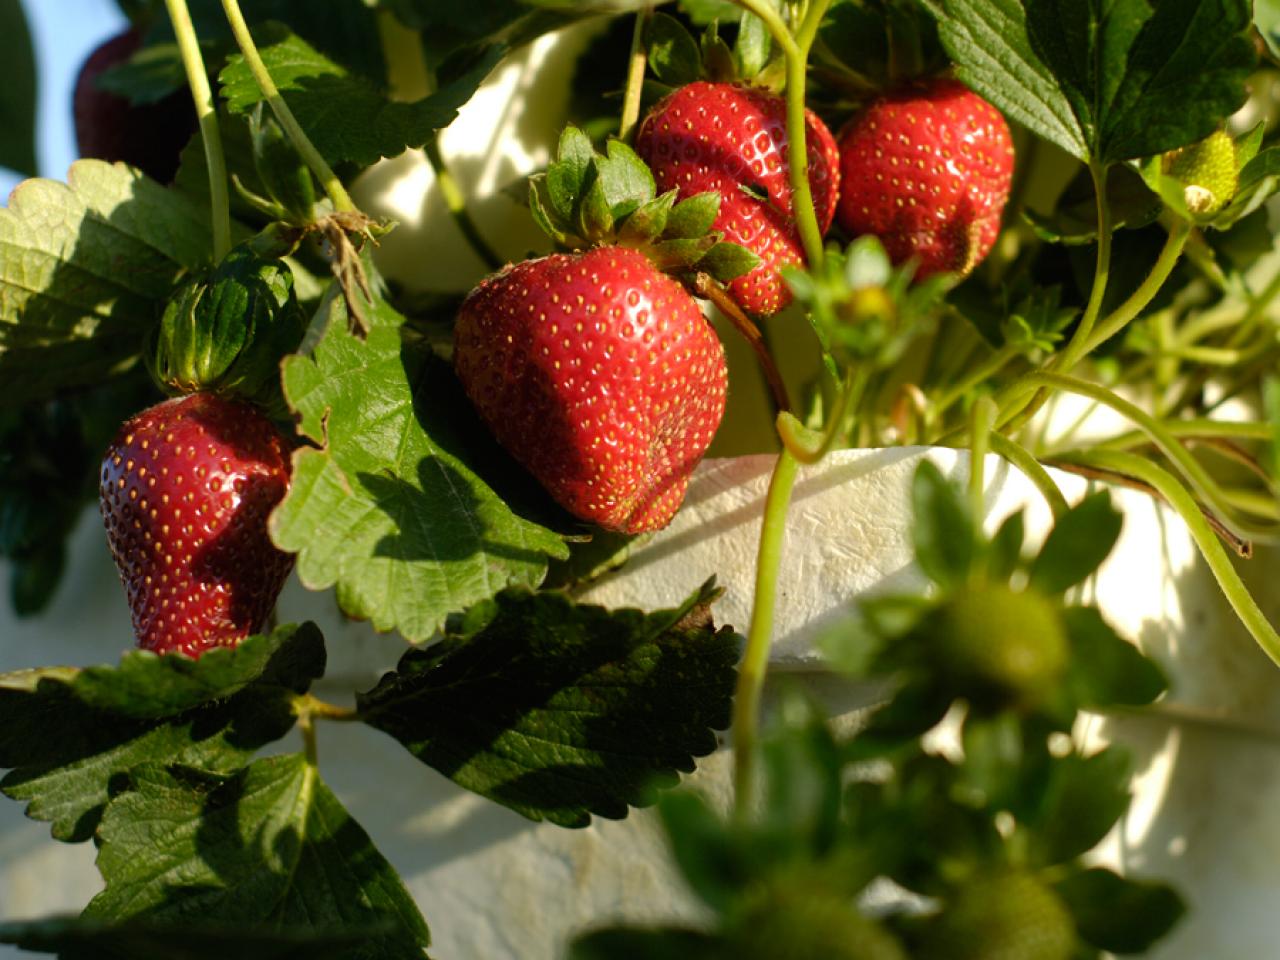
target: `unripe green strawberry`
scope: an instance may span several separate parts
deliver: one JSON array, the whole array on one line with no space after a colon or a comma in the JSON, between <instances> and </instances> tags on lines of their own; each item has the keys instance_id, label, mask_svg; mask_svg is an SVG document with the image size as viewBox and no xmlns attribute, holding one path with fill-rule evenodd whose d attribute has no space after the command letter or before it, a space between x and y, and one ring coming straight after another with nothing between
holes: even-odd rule
<instances>
[{"instance_id":1,"label":"unripe green strawberry","mask_svg":"<svg viewBox=\"0 0 1280 960\"><path fill-rule=\"evenodd\" d=\"M1030 873L1019 870L1007 870L972 878L930 924L917 955L920 960L1070 960L1074 953L1077 939L1074 922L1067 908L1056 894Z\"/></svg>"},{"instance_id":2,"label":"unripe green strawberry","mask_svg":"<svg viewBox=\"0 0 1280 960\"><path fill-rule=\"evenodd\" d=\"M1236 191L1238 180L1235 143L1225 131L1218 131L1198 143L1171 152L1164 157L1165 172L1181 183L1184 189L1184 199L1188 211L1197 216L1206 216L1217 212L1229 203Z\"/></svg>"},{"instance_id":3,"label":"unripe green strawberry","mask_svg":"<svg viewBox=\"0 0 1280 960\"><path fill-rule=\"evenodd\" d=\"M192 98L185 87L154 103L138 104L97 87L98 76L127 60L141 47L142 37L134 28L112 38L93 51L80 70L74 90L73 107L76 134L80 155L110 161L121 161L137 167L157 181L169 183L177 171L181 152L198 127Z\"/></svg>"},{"instance_id":4,"label":"unripe green strawberry","mask_svg":"<svg viewBox=\"0 0 1280 960\"><path fill-rule=\"evenodd\" d=\"M723 348L695 301L678 282L657 270L644 254L630 248L602 246L577 254L557 254L511 266L483 281L464 301L455 330L454 367L468 395L498 440L571 514L609 529L635 534L666 526L683 500L690 474L707 449L724 413L727 378Z\"/></svg>"},{"instance_id":5,"label":"unripe green strawberry","mask_svg":"<svg viewBox=\"0 0 1280 960\"><path fill-rule=\"evenodd\" d=\"M838 222L849 234L879 236L895 265L917 257L919 279L944 271L967 274L988 255L995 242L1012 182L1014 154L1010 131L1001 113L958 81L942 78L896 90L875 101L851 121L839 135L841 178Z\"/></svg>"},{"instance_id":6,"label":"unripe green strawberry","mask_svg":"<svg viewBox=\"0 0 1280 960\"><path fill-rule=\"evenodd\" d=\"M1069 657L1069 645L1060 615L1051 602L1034 591L1015 591L1003 583L973 585L945 599L925 622L939 660L940 671L979 710L1035 707L1051 694L1064 675Z\"/></svg>"},{"instance_id":7,"label":"unripe green strawberry","mask_svg":"<svg viewBox=\"0 0 1280 960\"><path fill-rule=\"evenodd\" d=\"M729 938L731 949L725 954L740 960L907 960L907 955L898 940L877 922L861 914L853 903L819 891L807 891L801 894L771 898L764 906L747 914Z\"/></svg>"},{"instance_id":8,"label":"unripe green strawberry","mask_svg":"<svg viewBox=\"0 0 1280 960\"><path fill-rule=\"evenodd\" d=\"M108 449L101 468L100 503L111 551L126 589L139 646L160 653L178 652L195 657L216 646L232 646L263 627L295 559L275 548L266 531L267 516L288 490L290 466L287 446L275 427L251 406L209 394L199 393L157 404L125 423Z\"/></svg>"}]
</instances>

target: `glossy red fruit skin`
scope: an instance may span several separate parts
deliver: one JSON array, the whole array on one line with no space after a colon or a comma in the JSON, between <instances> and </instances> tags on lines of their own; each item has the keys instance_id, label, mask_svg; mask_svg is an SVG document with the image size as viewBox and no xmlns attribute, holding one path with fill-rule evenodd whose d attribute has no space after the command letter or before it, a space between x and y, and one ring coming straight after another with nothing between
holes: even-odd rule
<instances>
[{"instance_id":1,"label":"glossy red fruit skin","mask_svg":"<svg viewBox=\"0 0 1280 960\"><path fill-rule=\"evenodd\" d=\"M636 136L635 149L652 168L659 192L679 188L681 199L710 190L721 194L721 208L713 228L723 232L726 240L745 246L764 261L754 271L727 284L730 295L744 309L761 316L773 315L791 302L791 295L779 272L783 265L807 263L794 217L789 173L785 99L765 90L734 84L699 81L681 88L657 103L645 118ZM806 137L810 184L819 225L824 235L835 216L840 161L834 137L819 117L806 111ZM764 188L768 201L743 193L742 186Z\"/></svg>"},{"instance_id":2,"label":"glossy red fruit skin","mask_svg":"<svg viewBox=\"0 0 1280 960\"><path fill-rule=\"evenodd\" d=\"M155 405L124 424L105 454L100 475L100 505L111 551L126 589L139 647L161 653L179 652L194 658L218 646L232 646L262 628L294 563L294 557L276 549L267 535L267 516L288 490L290 466L287 444L273 425L254 406L199 392Z\"/></svg>"},{"instance_id":3,"label":"glossy red fruit skin","mask_svg":"<svg viewBox=\"0 0 1280 960\"><path fill-rule=\"evenodd\" d=\"M152 104L133 104L128 100L96 87L96 78L108 69L126 61L141 45L141 34L131 29L110 39L93 51L80 70L73 93L73 111L80 156L131 164L161 183L170 183L176 174L182 150L197 129L197 121L191 96L184 88Z\"/></svg>"},{"instance_id":4,"label":"glossy red fruit skin","mask_svg":"<svg viewBox=\"0 0 1280 960\"><path fill-rule=\"evenodd\" d=\"M987 256L996 240L1012 180L1014 149L1008 125L997 109L955 79L945 78L903 88L878 99L850 122L840 133L841 181L838 222L850 235L874 234L880 238L894 263L901 264L914 256L919 258L918 279L947 270L965 275Z\"/></svg>"},{"instance_id":5,"label":"glossy red fruit skin","mask_svg":"<svg viewBox=\"0 0 1280 960\"><path fill-rule=\"evenodd\" d=\"M691 296L634 249L603 247L579 254L557 254L511 266L483 281L464 301L455 330L454 367L468 396L501 445L536 478L559 504L579 518L627 534L665 527L683 500L690 474L707 449L724 413L727 384L725 356L718 338Z\"/></svg>"}]
</instances>

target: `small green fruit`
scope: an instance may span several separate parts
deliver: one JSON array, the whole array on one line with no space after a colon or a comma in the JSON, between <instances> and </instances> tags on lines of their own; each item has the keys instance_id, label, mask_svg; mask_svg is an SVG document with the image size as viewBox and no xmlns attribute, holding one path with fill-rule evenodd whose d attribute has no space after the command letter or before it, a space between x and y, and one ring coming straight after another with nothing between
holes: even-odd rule
<instances>
[{"instance_id":1,"label":"small green fruit","mask_svg":"<svg viewBox=\"0 0 1280 960\"><path fill-rule=\"evenodd\" d=\"M1166 173L1184 185L1184 202L1191 213L1198 216L1206 216L1216 213L1228 204L1237 190L1238 178L1235 145L1231 137L1224 131L1218 131L1200 142L1165 154L1164 163Z\"/></svg>"},{"instance_id":2,"label":"small green fruit","mask_svg":"<svg viewBox=\"0 0 1280 960\"><path fill-rule=\"evenodd\" d=\"M1065 672L1070 649L1059 613L1049 600L1032 591L1015 591L1003 583L978 585L947 599L925 623L940 658L944 675L952 680L975 709L1032 708L1043 702L1053 691Z\"/></svg>"},{"instance_id":3,"label":"small green fruit","mask_svg":"<svg viewBox=\"0 0 1280 960\"><path fill-rule=\"evenodd\" d=\"M750 912L729 938L730 950L725 954L740 960L907 960L907 954L896 938L875 921L860 914L850 902L816 892L812 895L782 896L770 899L767 904Z\"/></svg>"},{"instance_id":4,"label":"small green fruit","mask_svg":"<svg viewBox=\"0 0 1280 960\"><path fill-rule=\"evenodd\" d=\"M918 956L920 960L1068 960L1073 954L1077 939L1073 918L1059 897L1035 877L1026 871L1008 870L974 878L961 890L933 920L927 929Z\"/></svg>"}]
</instances>

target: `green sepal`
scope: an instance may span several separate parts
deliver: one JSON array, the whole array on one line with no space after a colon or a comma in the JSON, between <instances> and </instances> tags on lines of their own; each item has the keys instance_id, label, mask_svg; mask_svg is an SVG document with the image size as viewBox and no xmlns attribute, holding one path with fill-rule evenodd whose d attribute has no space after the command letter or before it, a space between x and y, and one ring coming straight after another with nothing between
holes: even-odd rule
<instances>
[{"instance_id":1,"label":"green sepal","mask_svg":"<svg viewBox=\"0 0 1280 960\"><path fill-rule=\"evenodd\" d=\"M619 242L625 245L652 241L668 232L668 227L678 193L673 189L641 205L626 220L618 234Z\"/></svg>"},{"instance_id":2,"label":"green sepal","mask_svg":"<svg viewBox=\"0 0 1280 960\"><path fill-rule=\"evenodd\" d=\"M700 41L704 77L712 82L721 83L731 83L740 79L738 75L738 64L733 51L719 35L716 23L713 22L703 34Z\"/></svg>"},{"instance_id":3,"label":"green sepal","mask_svg":"<svg viewBox=\"0 0 1280 960\"><path fill-rule=\"evenodd\" d=\"M561 224L572 221L576 207L587 186L586 179L595 157L595 152L587 135L575 126L569 125L562 133L558 144L556 161L549 166L545 179L549 204L548 212Z\"/></svg>"},{"instance_id":4,"label":"green sepal","mask_svg":"<svg viewBox=\"0 0 1280 960\"><path fill-rule=\"evenodd\" d=\"M274 117L265 113L263 105L259 103L249 115L249 123L254 165L259 177L273 200L287 212L290 221L300 224L311 224L315 219L313 211L317 198L311 172L286 137Z\"/></svg>"},{"instance_id":5,"label":"green sepal","mask_svg":"<svg viewBox=\"0 0 1280 960\"><path fill-rule=\"evenodd\" d=\"M675 239L662 241L652 246L648 253L650 259L659 269L670 272L681 272L692 268L701 261L718 242L716 234L695 239Z\"/></svg>"},{"instance_id":6,"label":"green sepal","mask_svg":"<svg viewBox=\"0 0 1280 960\"><path fill-rule=\"evenodd\" d=\"M735 59L739 76L745 78L755 78L763 71L769 62L772 51L772 38L763 21L754 14L744 10L740 19L738 34L734 49Z\"/></svg>"},{"instance_id":7,"label":"green sepal","mask_svg":"<svg viewBox=\"0 0 1280 960\"><path fill-rule=\"evenodd\" d=\"M699 237L711 230L718 215L721 203L720 193L713 191L707 191L687 198L675 206L667 223L665 233L667 237L674 239L682 239Z\"/></svg>"},{"instance_id":8,"label":"green sepal","mask_svg":"<svg viewBox=\"0 0 1280 960\"><path fill-rule=\"evenodd\" d=\"M679 20L664 13L656 13L648 26L646 40L649 68L660 81L673 87L684 86L701 79L702 54L698 42Z\"/></svg>"},{"instance_id":9,"label":"green sepal","mask_svg":"<svg viewBox=\"0 0 1280 960\"><path fill-rule=\"evenodd\" d=\"M556 226L557 221L554 217L548 174L539 174L530 178L529 204L531 213L538 227L558 244L563 245L568 242L568 235Z\"/></svg>"},{"instance_id":10,"label":"green sepal","mask_svg":"<svg viewBox=\"0 0 1280 960\"><path fill-rule=\"evenodd\" d=\"M616 222L602 178L595 176L578 206L576 219L577 233L591 243L605 242L613 233Z\"/></svg>"},{"instance_id":11,"label":"green sepal","mask_svg":"<svg viewBox=\"0 0 1280 960\"><path fill-rule=\"evenodd\" d=\"M748 249L737 244L722 241L711 247L695 265L698 271L708 273L723 284L754 271L762 262L760 257Z\"/></svg>"},{"instance_id":12,"label":"green sepal","mask_svg":"<svg viewBox=\"0 0 1280 960\"><path fill-rule=\"evenodd\" d=\"M149 368L161 387L174 394L210 391L235 394L271 407L279 397L279 360L298 346L308 321L297 301L290 269L280 261L262 258L248 243L237 246L207 277L187 282L170 300L152 336L146 356Z\"/></svg>"}]
</instances>

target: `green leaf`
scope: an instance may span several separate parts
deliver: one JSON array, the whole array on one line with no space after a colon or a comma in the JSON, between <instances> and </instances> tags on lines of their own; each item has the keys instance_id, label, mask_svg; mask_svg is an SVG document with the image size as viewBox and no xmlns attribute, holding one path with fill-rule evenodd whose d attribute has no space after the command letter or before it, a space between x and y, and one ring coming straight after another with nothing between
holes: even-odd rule
<instances>
[{"instance_id":1,"label":"green leaf","mask_svg":"<svg viewBox=\"0 0 1280 960\"><path fill-rule=\"evenodd\" d=\"M35 56L21 0L0 0L0 114L0 130L5 131L0 138L0 166L25 175L35 175L37 169L35 142L36 125L37 77Z\"/></svg>"},{"instance_id":2,"label":"green leaf","mask_svg":"<svg viewBox=\"0 0 1280 960\"><path fill-rule=\"evenodd\" d=\"M490 597L509 584L536 585L545 573L548 557L566 557L568 549L556 533L514 512L507 502L517 498L511 487L526 477L496 451L448 367L421 342L402 336L401 317L382 300L369 314L373 325L366 342L358 339L336 318L311 357L291 357L284 363L284 392L300 419L300 431L318 445L295 452L290 492L272 515L271 534L281 548L298 554L298 576L313 590L337 585L338 604L351 616L370 619L378 630L398 629L410 640L425 640L441 626L449 613ZM484 467L490 477L508 479L501 493L477 473Z\"/></svg>"},{"instance_id":3,"label":"green leaf","mask_svg":"<svg viewBox=\"0 0 1280 960\"><path fill-rule=\"evenodd\" d=\"M1070 681L1075 697L1081 705L1094 708L1113 706L1139 706L1151 703L1167 689L1169 683L1160 667L1114 631L1095 607L1069 607L1063 611L1063 621L1071 643Z\"/></svg>"},{"instance_id":4,"label":"green leaf","mask_svg":"<svg viewBox=\"0 0 1280 960\"><path fill-rule=\"evenodd\" d=\"M740 639L728 627L717 631L710 621L709 606L717 594L710 583L679 608L650 614L575 604L560 594L508 591L449 621L442 643L406 654L396 670L357 700L364 721L401 741L415 757L467 788L528 816L567 826L586 826L591 814L622 819L631 807L654 802L657 787L675 784L678 772L692 772L695 758L712 752L717 744L713 730L727 728Z\"/></svg>"},{"instance_id":5,"label":"green leaf","mask_svg":"<svg viewBox=\"0 0 1280 960\"><path fill-rule=\"evenodd\" d=\"M1280 60L1280 0L1254 0L1254 23L1266 43L1272 57Z\"/></svg>"},{"instance_id":6,"label":"green leaf","mask_svg":"<svg viewBox=\"0 0 1280 960\"><path fill-rule=\"evenodd\" d=\"M1087 758L1074 753L1055 760L1050 769L1050 777L1045 794L1031 823L1031 839L1040 862L1046 866L1064 863L1089 851L1102 840L1128 808L1130 801L1129 785L1130 763L1127 752L1117 747L1109 747Z\"/></svg>"},{"instance_id":7,"label":"green leaf","mask_svg":"<svg viewBox=\"0 0 1280 960\"><path fill-rule=\"evenodd\" d=\"M168 924L234 924L243 931L263 931L377 927L389 921L395 928L371 939L362 956L421 960L430 937L425 923L399 877L301 754L263 758L232 776L218 776L186 768L148 765L133 772L133 790L113 800L100 824L97 865L106 885L85 910L86 918L118 921L135 919Z\"/></svg>"},{"instance_id":8,"label":"green leaf","mask_svg":"<svg viewBox=\"0 0 1280 960\"><path fill-rule=\"evenodd\" d=\"M1164 884L1123 878L1104 868L1093 868L1075 874L1058 883L1055 888L1070 909L1081 937L1098 948L1122 954L1144 954L1174 927L1186 912L1186 904L1174 889Z\"/></svg>"},{"instance_id":9,"label":"green leaf","mask_svg":"<svg viewBox=\"0 0 1280 960\"><path fill-rule=\"evenodd\" d=\"M693 930L676 928L662 929L640 929L618 928L591 932L571 943L568 960L674 960L724 960L723 945L719 939L709 934Z\"/></svg>"},{"instance_id":10,"label":"green leaf","mask_svg":"<svg viewBox=\"0 0 1280 960\"><path fill-rule=\"evenodd\" d=\"M771 52L771 36L762 19L747 11L743 11L739 23L739 29L734 51L740 76L747 78L756 77L768 63Z\"/></svg>"},{"instance_id":11,"label":"green leaf","mask_svg":"<svg viewBox=\"0 0 1280 960\"><path fill-rule=\"evenodd\" d=\"M960 79L1010 117L1084 161L1112 162L1162 153L1204 138L1245 100L1244 84L1254 64L1254 52L1244 32L1250 24L1248 0L1168 0L1154 5L1145 0L924 0L938 21L941 42L957 65Z\"/></svg>"},{"instance_id":12,"label":"green leaf","mask_svg":"<svg viewBox=\"0 0 1280 960\"><path fill-rule=\"evenodd\" d=\"M711 230L719 213L721 198L717 191L708 191L688 197L676 204L668 220L665 232L666 237L672 239L691 239L703 236Z\"/></svg>"},{"instance_id":13,"label":"green leaf","mask_svg":"<svg viewBox=\"0 0 1280 960\"><path fill-rule=\"evenodd\" d=\"M1091 576L1111 551L1120 534L1124 519L1122 514L1112 506L1109 492L1101 491L1085 498L1057 521L1030 569L1030 585L1047 595L1060 594Z\"/></svg>"},{"instance_id":14,"label":"green leaf","mask_svg":"<svg viewBox=\"0 0 1280 960\"><path fill-rule=\"evenodd\" d=\"M8 208L0 208L0 377L7 402L47 395L58 388L100 383L135 360L144 337L183 270L193 270L207 262L211 251L207 211L127 167L84 159L71 166L67 185L44 179L26 180L11 195Z\"/></svg>"},{"instance_id":15,"label":"green leaf","mask_svg":"<svg viewBox=\"0 0 1280 960\"><path fill-rule=\"evenodd\" d=\"M1025 524L1024 511L1020 510L1006 517L989 543L986 563L988 578L994 581L1007 581L1021 564L1023 547L1025 536Z\"/></svg>"},{"instance_id":16,"label":"green leaf","mask_svg":"<svg viewBox=\"0 0 1280 960\"><path fill-rule=\"evenodd\" d=\"M212 651L199 660L137 652L126 655L118 668L49 668L0 676L0 766L15 768L0 783L6 796L28 803L27 816L52 823L53 837L73 843L90 838L110 797L127 787L133 767L157 761L180 763L215 771L229 771L241 765L260 747L281 738L294 725L293 698L324 672L323 642L317 629L311 625L280 628L270 636L248 638L238 648Z\"/></svg>"},{"instance_id":17,"label":"green leaf","mask_svg":"<svg viewBox=\"0 0 1280 960\"><path fill-rule=\"evenodd\" d=\"M672 87L681 87L699 80L702 75L702 61L698 42L678 20L664 13L656 13L650 23L646 36L650 69L659 80Z\"/></svg>"},{"instance_id":18,"label":"green leaf","mask_svg":"<svg viewBox=\"0 0 1280 960\"><path fill-rule=\"evenodd\" d=\"M502 51L495 49L456 79L421 100L410 103L391 101L367 80L344 69L296 35L279 27L260 30L260 53L277 86L302 127L322 155L332 163L351 161L366 167L382 157L396 156L407 148L423 146L437 130L449 125L498 61ZM242 56L232 56L219 76L230 111L243 114L265 99ZM333 110L336 103L342 103L342 111Z\"/></svg>"},{"instance_id":19,"label":"green leaf","mask_svg":"<svg viewBox=\"0 0 1280 960\"><path fill-rule=\"evenodd\" d=\"M927 460L921 462L914 475L912 484L913 532L916 559L923 572L940 585L961 583L967 576L974 560L975 550L975 530L958 487L947 480L933 463Z\"/></svg>"},{"instance_id":20,"label":"green leaf","mask_svg":"<svg viewBox=\"0 0 1280 960\"><path fill-rule=\"evenodd\" d=\"M241 960L343 960L373 937L386 935L387 925L325 930L286 930L246 932L233 925L213 927L206 924L162 925L142 922L108 923L73 916L0 924L0 943L8 943L30 952L56 953L63 960L226 960L229 956Z\"/></svg>"}]
</instances>

